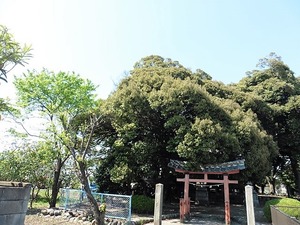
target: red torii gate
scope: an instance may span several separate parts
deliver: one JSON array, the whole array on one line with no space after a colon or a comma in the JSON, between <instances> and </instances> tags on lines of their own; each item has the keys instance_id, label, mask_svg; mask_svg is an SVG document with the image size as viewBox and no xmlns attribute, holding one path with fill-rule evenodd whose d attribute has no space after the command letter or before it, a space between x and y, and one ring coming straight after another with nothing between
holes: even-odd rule
<instances>
[{"instance_id":1,"label":"red torii gate","mask_svg":"<svg viewBox=\"0 0 300 225\"><path fill-rule=\"evenodd\" d=\"M186 176L183 178L177 178L177 182L184 182L184 198L180 200L180 222L183 223L185 218L190 218L190 209L189 186L189 182L210 183L219 183L224 184L224 192L225 214L225 221L226 225L230 225L230 207L229 188L229 184L238 184L238 180L229 180L229 174L236 174L240 172L240 170L245 169L244 160L238 160L219 164L215 165L210 165L202 167L200 171L194 172L196 171L190 171L186 169L186 163L181 161L174 160L170 160L169 167L174 168L176 172L182 173ZM209 179L208 176L209 174L218 175L223 175L223 180L215 179ZM200 174L204 176L202 179L198 179L190 178L189 174Z\"/></svg>"}]
</instances>

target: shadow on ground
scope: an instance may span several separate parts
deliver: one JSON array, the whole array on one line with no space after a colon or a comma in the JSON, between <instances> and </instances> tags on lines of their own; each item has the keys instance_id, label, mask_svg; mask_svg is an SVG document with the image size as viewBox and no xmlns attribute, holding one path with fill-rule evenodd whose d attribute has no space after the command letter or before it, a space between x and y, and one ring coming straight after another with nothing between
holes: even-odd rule
<instances>
[{"instance_id":1,"label":"shadow on ground","mask_svg":"<svg viewBox=\"0 0 300 225\"><path fill-rule=\"evenodd\" d=\"M189 221L185 221L185 225L193 224L225 225L224 206L203 206L191 205L191 217ZM176 224L180 224L179 217L179 204L168 204L163 207L163 220L162 225ZM246 225L247 223L246 211L245 206L241 205L231 205L231 225ZM261 207L255 207L255 217L256 225L269 225L272 223L268 223L263 214L263 211ZM150 225L153 224L153 215L133 215L133 220L138 224L146 224Z\"/></svg>"}]
</instances>

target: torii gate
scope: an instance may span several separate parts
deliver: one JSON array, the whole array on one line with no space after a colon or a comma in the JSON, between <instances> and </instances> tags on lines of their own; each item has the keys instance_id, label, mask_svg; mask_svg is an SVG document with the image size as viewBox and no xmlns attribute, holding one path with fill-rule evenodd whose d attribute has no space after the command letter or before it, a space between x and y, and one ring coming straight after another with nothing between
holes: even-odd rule
<instances>
[{"instance_id":1,"label":"torii gate","mask_svg":"<svg viewBox=\"0 0 300 225\"><path fill-rule=\"evenodd\" d=\"M240 170L245 169L245 165L244 164L245 160L239 160L213 165L205 166L201 168L201 171L190 171L186 169L186 163L181 161L174 160L170 160L169 167L174 168L176 172L182 173L186 176L183 178L177 178L177 182L184 182L184 198L180 200L180 222L183 223L185 218L189 218L190 214L190 209L189 186L189 182L212 183L219 183L224 184L224 192L225 214L225 221L226 225L230 225L230 205L229 188L229 184L238 184L238 180L229 180L229 174L236 174L240 172ZM224 176L222 180L214 179L209 179L208 176L209 174L220 175ZM189 177L190 174L201 174L205 176L201 179L194 179Z\"/></svg>"}]
</instances>

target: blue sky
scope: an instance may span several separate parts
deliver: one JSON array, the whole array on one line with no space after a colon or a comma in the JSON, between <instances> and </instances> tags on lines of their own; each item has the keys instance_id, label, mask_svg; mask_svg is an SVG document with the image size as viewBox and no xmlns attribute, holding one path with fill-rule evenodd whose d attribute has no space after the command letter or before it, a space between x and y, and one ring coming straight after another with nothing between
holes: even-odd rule
<instances>
[{"instance_id":1,"label":"blue sky","mask_svg":"<svg viewBox=\"0 0 300 225\"><path fill-rule=\"evenodd\" d=\"M266 56L271 52L276 52L295 73L297 77L300 73L300 1L294 0L253 0L249 1L235 0L105 0L0 0L0 24L7 26L14 35L16 40L22 43L32 44L33 50L33 57L25 68L19 67L11 72L8 84L2 83L0 97L10 94L13 90L12 81L12 75L19 75L28 69L40 69L45 68L55 71L73 71L99 85L98 96L104 99L115 89L115 85L124 77L124 72L131 70L134 63L144 56L155 54L178 61L183 65L193 70L199 68L207 72L216 80L226 83L235 83L245 76L245 72L254 69L259 59Z\"/></svg>"}]
</instances>

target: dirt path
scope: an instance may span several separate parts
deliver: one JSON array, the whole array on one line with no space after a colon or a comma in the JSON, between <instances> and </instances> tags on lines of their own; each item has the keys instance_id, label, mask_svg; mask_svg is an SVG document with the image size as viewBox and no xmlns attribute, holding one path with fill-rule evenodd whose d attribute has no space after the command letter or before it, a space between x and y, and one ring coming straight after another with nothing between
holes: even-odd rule
<instances>
[{"instance_id":1,"label":"dirt path","mask_svg":"<svg viewBox=\"0 0 300 225\"><path fill-rule=\"evenodd\" d=\"M27 215L25 219L25 224L23 225L82 225L82 223L74 222L69 222L62 218L44 217L36 215Z\"/></svg>"}]
</instances>

